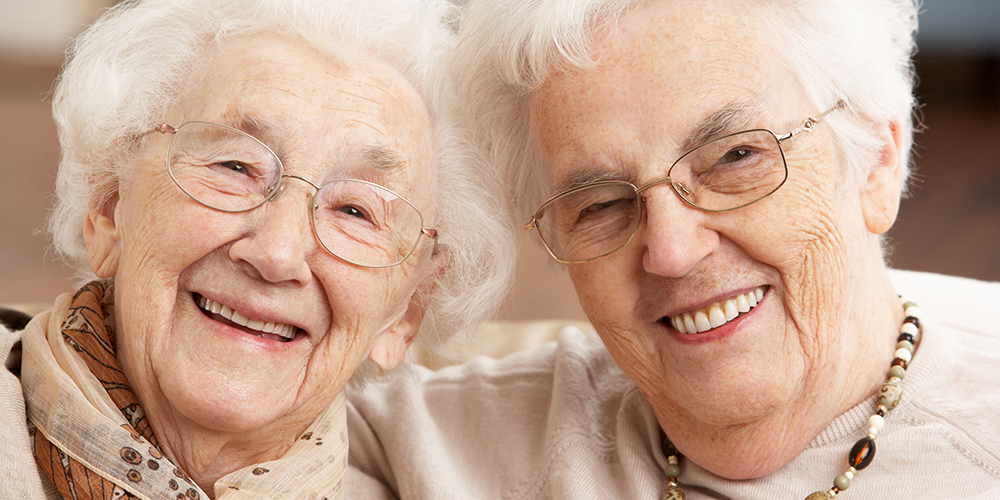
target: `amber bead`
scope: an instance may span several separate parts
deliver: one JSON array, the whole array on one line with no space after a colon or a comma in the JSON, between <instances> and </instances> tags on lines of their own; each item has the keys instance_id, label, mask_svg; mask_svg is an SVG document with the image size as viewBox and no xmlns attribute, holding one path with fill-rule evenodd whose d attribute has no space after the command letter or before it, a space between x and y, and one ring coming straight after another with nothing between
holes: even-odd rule
<instances>
[{"instance_id":1,"label":"amber bead","mask_svg":"<svg viewBox=\"0 0 1000 500\"><path fill-rule=\"evenodd\" d=\"M848 462L855 470L861 470L867 467L872 461L874 457L876 448L874 440L866 436L855 443L850 452Z\"/></svg>"},{"instance_id":2,"label":"amber bead","mask_svg":"<svg viewBox=\"0 0 1000 500\"><path fill-rule=\"evenodd\" d=\"M917 327L918 329L920 326L920 321L918 317L912 316L906 316L908 317L904 318L903 323L910 323Z\"/></svg>"},{"instance_id":3,"label":"amber bead","mask_svg":"<svg viewBox=\"0 0 1000 500\"><path fill-rule=\"evenodd\" d=\"M908 366L908 362L905 360L901 358L894 358L894 359L891 364L891 366L899 366L905 370Z\"/></svg>"},{"instance_id":4,"label":"amber bead","mask_svg":"<svg viewBox=\"0 0 1000 500\"><path fill-rule=\"evenodd\" d=\"M901 333L897 338L898 343L899 342L904 341L910 342L912 344L913 340L913 336L911 334L905 333Z\"/></svg>"}]
</instances>

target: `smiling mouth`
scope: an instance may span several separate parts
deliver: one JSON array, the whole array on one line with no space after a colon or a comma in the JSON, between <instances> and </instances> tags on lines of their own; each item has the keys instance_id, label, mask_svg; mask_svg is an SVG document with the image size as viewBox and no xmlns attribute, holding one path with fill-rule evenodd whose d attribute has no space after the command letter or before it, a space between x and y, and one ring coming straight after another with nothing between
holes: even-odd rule
<instances>
[{"instance_id":1,"label":"smiling mouth","mask_svg":"<svg viewBox=\"0 0 1000 500\"><path fill-rule=\"evenodd\" d=\"M721 326L748 312L756 306L768 289L767 284L727 299L721 300L701 309L690 311L678 315L661 318L680 333L685 334L702 333Z\"/></svg>"},{"instance_id":2,"label":"smiling mouth","mask_svg":"<svg viewBox=\"0 0 1000 500\"><path fill-rule=\"evenodd\" d=\"M288 324L272 322L265 322L257 320L252 320L230 307L199 295L196 300L200 309L215 320L228 324L246 332L265 339L287 342L293 340L298 332L298 328Z\"/></svg>"}]
</instances>

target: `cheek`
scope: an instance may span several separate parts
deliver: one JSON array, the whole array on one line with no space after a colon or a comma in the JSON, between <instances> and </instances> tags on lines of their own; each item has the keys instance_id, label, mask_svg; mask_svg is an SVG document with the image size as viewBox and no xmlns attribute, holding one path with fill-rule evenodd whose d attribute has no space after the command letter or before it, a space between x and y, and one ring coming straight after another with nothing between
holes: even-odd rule
<instances>
[{"instance_id":1,"label":"cheek","mask_svg":"<svg viewBox=\"0 0 1000 500\"><path fill-rule=\"evenodd\" d=\"M362 268L350 265L331 257L321 265L313 265L313 271L323 285L332 316L332 327L334 331L347 332L348 335L366 338L377 330L400 309L405 308L406 300L409 296L404 289L409 283L403 279L401 269L388 268L384 269Z\"/></svg>"},{"instance_id":2,"label":"cheek","mask_svg":"<svg viewBox=\"0 0 1000 500\"><path fill-rule=\"evenodd\" d=\"M151 332L168 330L170 320L174 316L180 279L186 269L227 241L225 222L221 219L227 215L212 211L191 201L173 185L169 179L147 179L138 190L131 185L123 185L116 213L122 248L121 262L115 278L119 329L130 332Z\"/></svg>"},{"instance_id":3,"label":"cheek","mask_svg":"<svg viewBox=\"0 0 1000 500\"><path fill-rule=\"evenodd\" d=\"M626 263L627 258L631 256L631 248L626 247L608 256L589 262L569 265L568 271L583 310L592 324L614 330L630 328L630 322L636 307L640 304L640 277L636 275Z\"/></svg>"},{"instance_id":4,"label":"cheek","mask_svg":"<svg viewBox=\"0 0 1000 500\"><path fill-rule=\"evenodd\" d=\"M784 185L768 198L748 208L746 220L760 222L744 225L745 239L758 242L747 245L747 250L760 260L771 264L784 274L793 276L811 272L812 266L827 267L840 267L844 245L840 212L849 199L843 188L838 163L821 149L810 148L806 143L797 151L787 151L788 177ZM814 141L816 147L824 145L819 141Z\"/></svg>"},{"instance_id":5,"label":"cheek","mask_svg":"<svg viewBox=\"0 0 1000 500\"><path fill-rule=\"evenodd\" d=\"M182 270L192 263L235 238L240 228L234 225L245 219L238 214L227 214L210 209L197 203L181 192L166 174L158 171L153 175L149 175L129 185L123 186L121 193L123 206L120 215L124 245L123 258L128 259L133 263L131 270L144 273L143 279L176 279Z\"/></svg>"},{"instance_id":6,"label":"cheek","mask_svg":"<svg viewBox=\"0 0 1000 500\"><path fill-rule=\"evenodd\" d=\"M780 291L786 312L799 331L819 332L827 328L831 316L836 315L844 288L848 286L854 233L851 216L854 199L843 190L820 178L812 178L788 183L766 203L761 204L759 213L752 215L755 220L769 221L743 234L745 238L757 241L743 246L756 259L776 269L780 276Z\"/></svg>"}]
</instances>

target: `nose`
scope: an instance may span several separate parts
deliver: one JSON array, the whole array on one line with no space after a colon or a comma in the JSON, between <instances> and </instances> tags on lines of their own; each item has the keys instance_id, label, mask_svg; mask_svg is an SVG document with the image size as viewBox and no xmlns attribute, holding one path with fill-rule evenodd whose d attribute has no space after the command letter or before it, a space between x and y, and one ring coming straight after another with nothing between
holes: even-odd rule
<instances>
[{"instance_id":1,"label":"nose","mask_svg":"<svg viewBox=\"0 0 1000 500\"><path fill-rule=\"evenodd\" d=\"M307 259L317 247L307 209L310 191L308 187L296 187L285 182L282 187L282 191L268 202L246 214L253 222L249 230L229 248L230 257L235 261L249 266L260 278L275 283L284 282L307 283L311 278L312 272Z\"/></svg>"},{"instance_id":2,"label":"nose","mask_svg":"<svg viewBox=\"0 0 1000 500\"><path fill-rule=\"evenodd\" d=\"M662 184L642 193L644 200L644 216L636 235L636 242L644 246L643 265L646 272L669 277L680 277L686 275L700 262L719 247L719 233L706 225L711 215L696 209L680 199L667 184Z\"/></svg>"}]
</instances>

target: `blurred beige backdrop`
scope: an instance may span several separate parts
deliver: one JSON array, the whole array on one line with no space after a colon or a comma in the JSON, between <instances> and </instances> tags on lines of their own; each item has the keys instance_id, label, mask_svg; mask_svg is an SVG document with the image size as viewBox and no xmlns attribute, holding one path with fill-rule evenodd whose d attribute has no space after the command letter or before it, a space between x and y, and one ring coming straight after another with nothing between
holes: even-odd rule
<instances>
[{"instance_id":1,"label":"blurred beige backdrop","mask_svg":"<svg viewBox=\"0 0 1000 500\"><path fill-rule=\"evenodd\" d=\"M970 43L948 34L956 29L965 34L975 32L951 21L934 21L934 6L948 3L926 0L917 69L922 81L918 89L927 131L916 136L917 172L912 199L904 200L897 223L889 234L895 249L890 259L895 267L937 272L1000 281L1000 145L1000 30L992 29ZM43 230L47 210L51 207L52 185L58 158L58 145L49 111L49 92L59 66L66 41L110 0L0 0L0 303L50 302L57 294L74 289L70 271L53 256ZM516 285L500 316L507 319L584 318L565 272L524 233ZM1000 2L975 16L987 26L1000 26ZM948 4L951 9L968 1Z\"/></svg>"}]
</instances>

